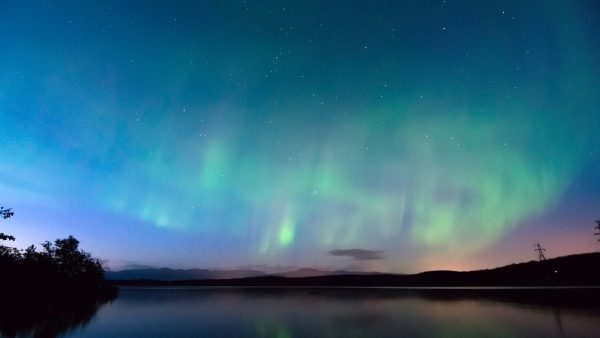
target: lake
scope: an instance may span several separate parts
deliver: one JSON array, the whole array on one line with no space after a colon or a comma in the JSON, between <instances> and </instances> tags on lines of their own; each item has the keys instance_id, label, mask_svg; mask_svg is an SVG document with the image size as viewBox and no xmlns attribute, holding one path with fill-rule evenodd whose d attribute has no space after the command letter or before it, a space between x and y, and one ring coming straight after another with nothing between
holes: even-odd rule
<instances>
[{"instance_id":1,"label":"lake","mask_svg":"<svg viewBox=\"0 0 600 338\"><path fill-rule=\"evenodd\" d=\"M63 337L265 337L285 338L308 337L581 337L600 337L600 309L595 301L598 297L598 288L566 294L560 290L508 290L486 289L474 290L452 289L342 289L331 288L293 289L177 288L121 288L118 298L99 307L94 315L79 322L72 320L70 325L56 335ZM45 335L43 329L38 327L24 335Z\"/></svg>"}]
</instances>

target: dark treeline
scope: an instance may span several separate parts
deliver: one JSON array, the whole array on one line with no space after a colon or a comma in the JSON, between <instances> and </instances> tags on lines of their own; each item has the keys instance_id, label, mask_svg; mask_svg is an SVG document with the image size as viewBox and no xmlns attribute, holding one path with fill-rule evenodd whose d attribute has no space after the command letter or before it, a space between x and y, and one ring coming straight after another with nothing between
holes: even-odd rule
<instances>
[{"instance_id":1,"label":"dark treeline","mask_svg":"<svg viewBox=\"0 0 600 338\"><path fill-rule=\"evenodd\" d=\"M0 308L0 337L18 337L22 336L39 337L55 337L69 330L86 324L103 304L116 298L117 289L104 281L104 270L101 261L79 248L79 241L73 237L42 243L40 252L32 245L23 250L4 245L15 240L14 236L0 232L0 285L0 293L2 301ZM14 215L13 210L0 207L0 217L6 220Z\"/></svg>"},{"instance_id":2,"label":"dark treeline","mask_svg":"<svg viewBox=\"0 0 600 338\"><path fill-rule=\"evenodd\" d=\"M42 296L78 294L84 293L95 294L102 292L108 292L113 289L104 280L104 270L101 261L89 253L79 249L79 241L70 235L69 237L64 239L58 239L53 242L47 241L41 245L43 250L39 251L32 245L23 250L0 244L0 286L4 291L5 297L15 297L22 298L31 296L38 297ZM7 219L14 215L11 209L0 208L0 212L3 218ZM9 241L14 241L14 237L2 233L0 240Z\"/></svg>"},{"instance_id":3,"label":"dark treeline","mask_svg":"<svg viewBox=\"0 0 600 338\"><path fill-rule=\"evenodd\" d=\"M0 282L4 287L19 288L34 288L38 290L48 288L53 290L60 289L68 289L74 291L91 291L103 285L104 270L100 261L84 251L79 249L79 241L70 235L67 239L57 239L52 243L48 241L42 244L43 250L38 252L33 245L23 250L1 245L0 250L0 274L2 278Z\"/></svg>"}]
</instances>

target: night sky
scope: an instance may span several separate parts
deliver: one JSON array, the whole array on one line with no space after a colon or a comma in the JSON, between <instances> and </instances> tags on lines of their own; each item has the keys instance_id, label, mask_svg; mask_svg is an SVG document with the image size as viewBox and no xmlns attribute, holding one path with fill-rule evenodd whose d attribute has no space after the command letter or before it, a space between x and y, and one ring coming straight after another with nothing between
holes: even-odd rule
<instances>
[{"instance_id":1,"label":"night sky","mask_svg":"<svg viewBox=\"0 0 600 338\"><path fill-rule=\"evenodd\" d=\"M14 235L19 248L74 234L84 248L114 267L135 263L155 266L217 268L257 267L269 270L304 267L412 272L434 268L470 269L535 259L532 243L540 240L548 257L599 250L593 228L600 214L600 5L594 1L12 1L0 0L0 205L14 208L15 218L0 223L0 231Z\"/></svg>"}]
</instances>

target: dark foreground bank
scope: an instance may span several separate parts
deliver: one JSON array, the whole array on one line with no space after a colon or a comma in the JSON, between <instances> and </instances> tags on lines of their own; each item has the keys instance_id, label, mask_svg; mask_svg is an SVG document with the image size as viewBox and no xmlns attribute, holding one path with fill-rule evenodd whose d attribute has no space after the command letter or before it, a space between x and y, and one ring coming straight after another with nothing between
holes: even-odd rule
<instances>
[{"instance_id":1,"label":"dark foreground bank","mask_svg":"<svg viewBox=\"0 0 600 338\"><path fill-rule=\"evenodd\" d=\"M118 293L118 288L104 280L104 270L100 261L79 248L79 241L70 236L68 238L42 243L43 251L37 251L35 247L31 246L24 250L0 245L0 295L2 302L0 309L0 337L54 337L68 329L84 324L92 318L100 306L115 299ZM5 239L15 239L10 236L3 235Z\"/></svg>"}]
</instances>

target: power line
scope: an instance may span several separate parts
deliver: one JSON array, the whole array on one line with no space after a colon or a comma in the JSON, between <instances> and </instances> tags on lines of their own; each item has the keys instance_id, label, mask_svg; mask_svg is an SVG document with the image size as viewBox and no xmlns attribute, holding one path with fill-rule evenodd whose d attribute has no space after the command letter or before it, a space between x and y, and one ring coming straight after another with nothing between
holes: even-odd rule
<instances>
[{"instance_id":1,"label":"power line","mask_svg":"<svg viewBox=\"0 0 600 338\"><path fill-rule=\"evenodd\" d=\"M540 262L541 261L546 260L546 258L543 252L544 251L546 251L546 249L542 247L538 240L534 245L534 252L535 250L538 254L538 258Z\"/></svg>"}]
</instances>

